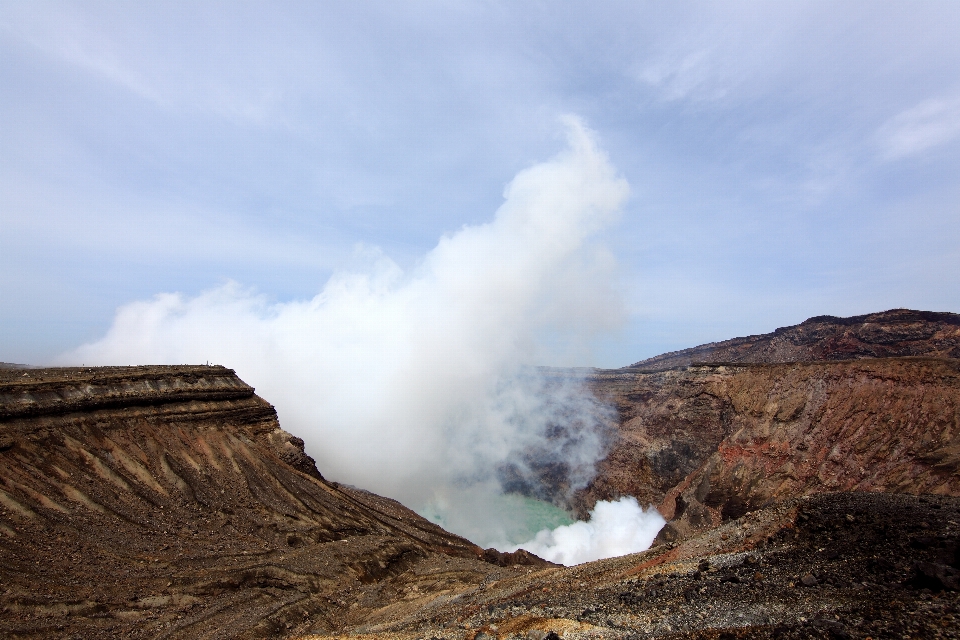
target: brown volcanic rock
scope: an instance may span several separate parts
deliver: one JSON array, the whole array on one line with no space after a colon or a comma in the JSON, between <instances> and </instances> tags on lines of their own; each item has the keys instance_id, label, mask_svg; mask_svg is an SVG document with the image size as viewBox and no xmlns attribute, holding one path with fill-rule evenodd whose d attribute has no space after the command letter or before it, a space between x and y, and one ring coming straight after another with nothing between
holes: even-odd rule
<instances>
[{"instance_id":1,"label":"brown volcanic rock","mask_svg":"<svg viewBox=\"0 0 960 640\"><path fill-rule=\"evenodd\" d=\"M592 372L587 381L597 395L618 408L620 427L593 483L573 498L582 516L597 500L632 495L657 505L670 522L652 551L568 568L550 567L531 554L486 551L431 524L393 500L324 480L298 440L278 427L275 411L231 371L220 367L148 367L48 370L0 368L0 635L7 637L331 637L488 639L563 638L803 638L960 637L960 501L960 482L960 359L924 357L875 358L888 353L958 355L955 315L897 311L851 319L817 318L770 335L724 342L725 350L671 353L642 368ZM687 366L682 358L726 361ZM558 377L583 374L553 370Z\"/></svg>"},{"instance_id":2,"label":"brown volcanic rock","mask_svg":"<svg viewBox=\"0 0 960 640\"><path fill-rule=\"evenodd\" d=\"M416 604L403 589L421 597L465 590L486 579L526 569L500 568L483 560L483 550L421 518L395 501L324 481L302 449L302 442L279 428L274 408L224 367L119 367L115 368L2 370L0 376L0 635L6 637L146 638L280 637L310 631L331 631L377 616L383 606L394 612ZM529 555L513 562L538 562Z\"/></svg>"},{"instance_id":3,"label":"brown volcanic rock","mask_svg":"<svg viewBox=\"0 0 960 640\"><path fill-rule=\"evenodd\" d=\"M960 358L960 314L895 309L888 311L845 318L822 316L811 318L798 325L778 329L772 333L731 339L661 355L638 362L628 367L650 371L659 371L685 367L695 363L772 363L854 359L884 357L925 356Z\"/></svg>"},{"instance_id":4,"label":"brown volcanic rock","mask_svg":"<svg viewBox=\"0 0 960 640\"><path fill-rule=\"evenodd\" d=\"M898 478L912 482L906 491L954 490L957 361L931 359L804 364L705 367L655 374L626 371L598 372L595 382L620 404L633 438L624 458L646 465L647 474L606 476L614 490L624 481L653 497L677 497L676 487L706 487L684 510L725 521L712 528L688 528L685 539L638 554L565 568L510 563L538 561L529 555L487 553L431 524L394 501L325 480L302 467L309 460L290 454L299 441L279 429L273 409L229 370L218 367L168 367L0 372L0 579L0 636L31 638L190 638L275 637L442 638L461 640L543 638L665 638L960 637L960 501L955 497L852 492L822 493L765 505L775 485L793 493L828 488L822 469L873 492ZM895 462L871 476L819 453L827 444L862 461L882 459ZM784 466L774 442L805 442L786 453L795 471L767 483L770 464ZM887 411L905 438L865 428ZM751 507L762 499L761 507L739 517L729 506ZM723 457L734 450L744 465Z\"/></svg>"},{"instance_id":5,"label":"brown volcanic rock","mask_svg":"<svg viewBox=\"0 0 960 640\"><path fill-rule=\"evenodd\" d=\"M432 598L420 606L351 627L349 637L372 639L525 640L561 636L564 640L656 638L672 639L785 638L960 638L960 527L960 499L954 497L845 492L809 496L770 506L673 544L662 544L646 552L569 567L533 570L488 580L451 598ZM309 638L332 638L338 634L320 634Z\"/></svg>"},{"instance_id":6,"label":"brown volcanic rock","mask_svg":"<svg viewBox=\"0 0 960 640\"><path fill-rule=\"evenodd\" d=\"M960 495L960 361L929 358L897 358L831 362L778 364L702 365L679 371L648 373L632 370L597 371L590 381L597 393L617 405L621 418L619 435L607 457L599 463L597 478L575 498L575 507L583 514L598 500L633 495L656 506L672 522L663 535L680 535L700 527L710 526L770 502L823 491L853 490Z\"/></svg>"},{"instance_id":7,"label":"brown volcanic rock","mask_svg":"<svg viewBox=\"0 0 960 640\"><path fill-rule=\"evenodd\" d=\"M670 497L680 495L676 503L688 508L703 505L724 518L735 517L775 500L828 491L880 491L917 494L960 495L960 361L929 359L881 359L833 364L771 365L751 368L735 373L722 383L732 408L730 434L701 466L665 497L663 508L668 515L681 515L681 523L689 523L684 514L670 514Z\"/></svg>"},{"instance_id":8,"label":"brown volcanic rock","mask_svg":"<svg viewBox=\"0 0 960 640\"><path fill-rule=\"evenodd\" d=\"M671 521L660 536L672 540L700 527L709 527L775 499L784 499L821 491L856 490L960 494L960 387L957 374L960 352L960 315L899 309L849 318L822 316L765 335L739 338L664 355L619 370L596 370L587 380L594 393L618 409L619 426L591 484L572 498L571 506L583 518L597 500L629 495L656 506Z\"/></svg>"}]
</instances>

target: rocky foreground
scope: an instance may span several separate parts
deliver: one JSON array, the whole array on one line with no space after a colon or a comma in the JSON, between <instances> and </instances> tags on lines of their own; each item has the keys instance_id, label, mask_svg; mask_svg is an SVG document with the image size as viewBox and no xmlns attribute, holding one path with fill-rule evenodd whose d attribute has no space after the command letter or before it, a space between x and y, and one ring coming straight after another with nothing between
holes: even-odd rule
<instances>
[{"instance_id":1,"label":"rocky foreground","mask_svg":"<svg viewBox=\"0 0 960 640\"><path fill-rule=\"evenodd\" d=\"M410 596L424 600L418 611L383 622L366 624L352 630L366 638L531 638L652 638L677 639L790 638L953 638L960 636L960 609L958 547L960 540L960 499L949 497L921 497L875 493L836 493L805 497L754 512L678 543L660 545L643 553L565 568L550 568L510 577L490 578L456 595L429 596L421 583ZM342 633L319 635L312 638L349 637Z\"/></svg>"},{"instance_id":2,"label":"rocky foreground","mask_svg":"<svg viewBox=\"0 0 960 640\"><path fill-rule=\"evenodd\" d=\"M570 507L584 514L597 500L632 495L657 505L669 521L653 550L569 568L552 566L529 554L484 550L435 526L396 502L324 479L297 439L280 428L274 409L231 371L222 367L134 367L63 369L0 368L0 636L15 638L447 638L459 640L585 638L960 638L960 375L960 316L899 310L851 319L819 318L771 334L725 342L730 361L673 362L592 373L586 380L596 395L616 407L619 417L594 482L573 497Z\"/></svg>"}]
</instances>

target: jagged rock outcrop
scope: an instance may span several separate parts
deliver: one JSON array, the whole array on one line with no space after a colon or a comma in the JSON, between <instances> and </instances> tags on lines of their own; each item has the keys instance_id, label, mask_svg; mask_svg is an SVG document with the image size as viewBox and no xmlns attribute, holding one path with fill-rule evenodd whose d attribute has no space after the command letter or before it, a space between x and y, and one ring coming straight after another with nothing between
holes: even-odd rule
<instances>
[{"instance_id":1,"label":"jagged rock outcrop","mask_svg":"<svg viewBox=\"0 0 960 640\"><path fill-rule=\"evenodd\" d=\"M772 363L845 360L866 358L920 356L960 358L960 314L895 309L887 311L845 318L830 316L813 317L798 325L776 329L773 333L737 338L664 354L635 363L627 368L648 371L661 371L685 367L695 363Z\"/></svg>"},{"instance_id":2,"label":"jagged rock outcrop","mask_svg":"<svg viewBox=\"0 0 960 640\"><path fill-rule=\"evenodd\" d=\"M526 569L496 566L510 564L420 517L393 500L323 480L297 438L280 429L274 408L224 367L119 367L115 368L0 370L0 636L111 638L285 637L297 632L335 630L360 621L376 619L385 606L393 613L421 599L471 587L482 580ZM528 555L513 562L537 563L539 559Z\"/></svg>"}]
</instances>

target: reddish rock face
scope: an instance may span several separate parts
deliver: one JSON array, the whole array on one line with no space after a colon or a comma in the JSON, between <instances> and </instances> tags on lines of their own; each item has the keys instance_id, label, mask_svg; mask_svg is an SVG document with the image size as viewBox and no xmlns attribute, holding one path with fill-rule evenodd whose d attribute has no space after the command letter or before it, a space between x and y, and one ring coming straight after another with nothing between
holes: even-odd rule
<instances>
[{"instance_id":1,"label":"reddish rock face","mask_svg":"<svg viewBox=\"0 0 960 640\"><path fill-rule=\"evenodd\" d=\"M597 371L589 378L594 393L616 406L620 416L618 433L592 484L574 497L572 506L583 517L596 501L630 494L656 506L670 522L662 534L667 538L682 536L779 500L826 491L874 491L960 495L960 359L917 357L876 358L876 353L931 353L957 355L960 350L960 315L899 310L846 319L822 317L768 335L737 339L653 358L626 369ZM658 371L654 370L695 359L724 361Z\"/></svg>"},{"instance_id":2,"label":"reddish rock face","mask_svg":"<svg viewBox=\"0 0 960 640\"><path fill-rule=\"evenodd\" d=\"M885 357L926 356L960 358L960 314L895 309L888 311L846 318L823 316L811 318L798 325L778 329L772 333L733 339L660 355L634 364L629 367L650 371L660 371L684 367L698 362L727 363L771 363L842 360Z\"/></svg>"}]
</instances>

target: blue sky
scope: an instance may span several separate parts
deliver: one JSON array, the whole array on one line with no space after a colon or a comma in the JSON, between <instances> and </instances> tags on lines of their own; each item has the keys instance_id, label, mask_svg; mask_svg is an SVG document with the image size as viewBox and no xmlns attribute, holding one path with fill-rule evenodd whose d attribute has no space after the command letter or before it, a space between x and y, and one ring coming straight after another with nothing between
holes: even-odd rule
<instances>
[{"instance_id":1,"label":"blue sky","mask_svg":"<svg viewBox=\"0 0 960 640\"><path fill-rule=\"evenodd\" d=\"M349 269L375 246L405 270L417 264L444 236L491 219L514 175L565 148L562 115L575 114L590 128L631 191L618 222L597 238L616 260L614 283L624 305L622 323L597 337L578 364L614 367L676 348L774 329L819 314L849 315L899 307L960 312L960 3L656 3L652 2L56 3L2 1L0 5L0 361L43 363L107 333L118 307L173 291L192 297L232 281L278 302L310 299L336 270Z\"/></svg>"}]
</instances>

